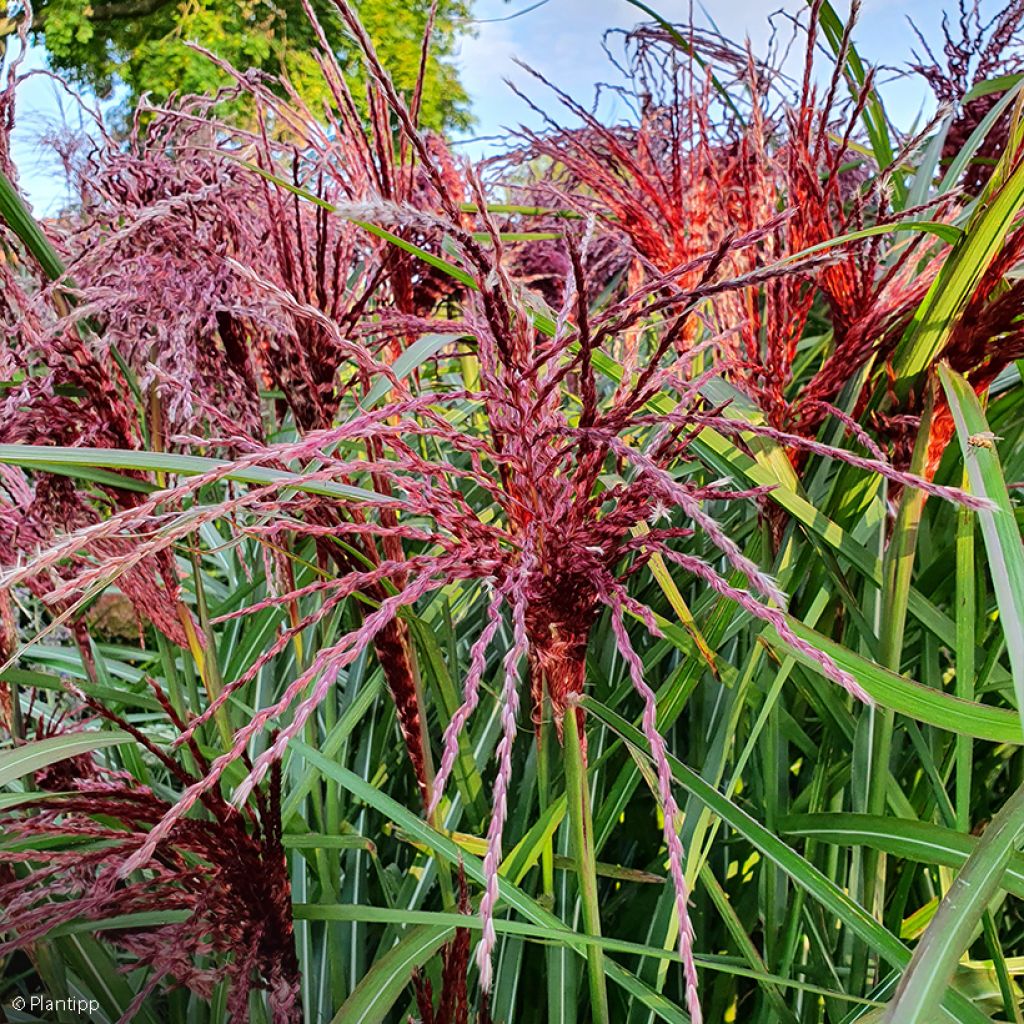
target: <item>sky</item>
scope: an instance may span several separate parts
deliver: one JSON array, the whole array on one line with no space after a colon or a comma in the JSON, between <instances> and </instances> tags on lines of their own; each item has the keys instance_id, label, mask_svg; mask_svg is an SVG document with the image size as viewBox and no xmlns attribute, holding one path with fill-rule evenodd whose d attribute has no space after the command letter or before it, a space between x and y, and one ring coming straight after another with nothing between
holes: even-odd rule
<instances>
[{"instance_id":1,"label":"sky","mask_svg":"<svg viewBox=\"0 0 1024 1024\"><path fill-rule=\"evenodd\" d=\"M474 102L478 136L500 132L500 128L530 120L529 108L507 87L506 78L525 88L531 99L544 101L546 90L513 63L515 57L523 60L561 88L588 105L596 83L614 78L614 71L602 49L603 34L612 26L625 27L650 18L626 0L549 0L531 10L537 0L476 0L474 6L477 34L461 43L462 80ZM911 17L930 39L938 34L941 7L951 7L951 0L865 0L855 42L864 57L874 63L904 65L916 43L906 17ZM777 11L799 12L807 10L805 0L703 0L703 4L694 3L695 19L706 25L713 22L725 36L738 41L749 38L756 53L764 51L772 29L768 18ZM898 113L912 120L928 93L923 83L908 82L899 84ZM690 7L689 0L646 0L668 21L686 21ZM849 12L849 0L833 4L843 17ZM784 28L784 20L775 16L774 23Z\"/></svg>"},{"instance_id":2,"label":"sky","mask_svg":"<svg viewBox=\"0 0 1024 1024\"><path fill-rule=\"evenodd\" d=\"M614 79L615 72L602 48L602 36L610 27L628 27L648 17L625 0L474 0L474 34L462 40L458 57L462 80L472 100L476 124L461 146L475 157L493 150L510 128L522 123L537 126L537 118L506 83L512 80L545 110L557 107L550 93L513 63L517 57L589 107L597 84ZM84 123L79 111L52 80L39 75L24 82L19 92L13 152L22 185L38 215L54 213L68 197L59 165L44 138L63 123L73 128ZM932 42L940 38L941 11L955 8L953 0L864 0L861 19L854 38L863 58L874 64L903 67L918 44L907 21L909 17ZM769 15L778 10L804 11L804 0L706 0L693 6L698 22L712 22L731 39L750 38L756 52L763 51L771 30ZM928 101L928 90L920 80L913 76L890 84L883 92L889 113L897 126L908 127ZM647 0L667 21L684 21L689 14L689 0ZM624 117L626 112L610 98L598 109L604 118ZM45 68L45 56L34 48L22 68ZM849 0L836 0L834 6L844 17L849 8ZM983 8L996 9L997 5L986 3Z\"/></svg>"}]
</instances>

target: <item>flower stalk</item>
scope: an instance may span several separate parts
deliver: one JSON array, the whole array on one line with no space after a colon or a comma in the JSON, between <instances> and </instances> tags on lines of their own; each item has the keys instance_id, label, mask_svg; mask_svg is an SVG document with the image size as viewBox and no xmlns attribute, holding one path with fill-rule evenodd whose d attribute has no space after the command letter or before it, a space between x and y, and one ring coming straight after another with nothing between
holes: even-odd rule
<instances>
[{"instance_id":1,"label":"flower stalk","mask_svg":"<svg viewBox=\"0 0 1024 1024\"><path fill-rule=\"evenodd\" d=\"M884 561L884 589L881 608L880 664L898 673L902 662L903 644L918 534L926 496L923 490L906 487L901 490L899 509ZM885 812L889 782L895 715L891 708L872 706L868 712L872 717L871 769L867 797L868 814L881 815ZM864 904L881 920L886 886L886 865L884 855L869 848L864 857ZM921 475L928 456L934 394L930 389L926 394L920 425L911 460L910 472ZM855 969L864 961L854 958Z\"/></svg>"},{"instance_id":2,"label":"flower stalk","mask_svg":"<svg viewBox=\"0 0 1024 1024\"><path fill-rule=\"evenodd\" d=\"M584 926L587 935L600 938L601 927L592 820L584 750L580 735L578 708L574 700L565 711L562 727L567 798L573 847ZM603 950L599 944L587 944L588 977L591 999L591 1010L594 1024L609 1024L610 1018L605 978Z\"/></svg>"}]
</instances>

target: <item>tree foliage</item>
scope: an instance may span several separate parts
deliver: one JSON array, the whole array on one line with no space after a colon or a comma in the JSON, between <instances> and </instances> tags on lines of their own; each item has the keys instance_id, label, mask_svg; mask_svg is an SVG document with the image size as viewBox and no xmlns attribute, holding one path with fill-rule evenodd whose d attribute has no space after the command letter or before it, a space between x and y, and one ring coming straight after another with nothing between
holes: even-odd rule
<instances>
[{"instance_id":1,"label":"tree foliage","mask_svg":"<svg viewBox=\"0 0 1024 1024\"><path fill-rule=\"evenodd\" d=\"M104 97L122 83L128 88L122 109L131 110L143 93L160 102L172 93L208 93L229 83L228 75L189 43L196 43L236 67L257 69L277 76L284 71L315 110L327 87L312 54L316 43L300 0L115 0L106 4L85 0L50 0L35 7L32 26L56 70ZM467 98L452 60L471 5L465 0L439 0L420 118L426 128L464 127L470 122ZM423 35L430 10L430 0L412 0L398 5L387 0L361 0L360 15L401 92L412 93L418 72ZM358 97L362 92L362 68L329 0L312 1Z\"/></svg>"}]
</instances>

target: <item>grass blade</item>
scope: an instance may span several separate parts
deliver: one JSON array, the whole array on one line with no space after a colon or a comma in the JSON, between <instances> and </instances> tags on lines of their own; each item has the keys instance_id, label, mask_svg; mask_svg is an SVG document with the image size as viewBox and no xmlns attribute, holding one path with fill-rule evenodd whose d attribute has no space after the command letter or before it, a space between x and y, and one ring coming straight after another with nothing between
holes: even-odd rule
<instances>
[{"instance_id":1,"label":"grass blade","mask_svg":"<svg viewBox=\"0 0 1024 1024\"><path fill-rule=\"evenodd\" d=\"M1004 635L1019 712L1024 720L1024 545L1019 532L994 443L979 401L965 379L944 365L939 366L939 375L949 401L968 477L974 494L988 498L997 506L992 510L979 510L978 515L999 611L999 619Z\"/></svg>"},{"instance_id":2,"label":"grass blade","mask_svg":"<svg viewBox=\"0 0 1024 1024\"><path fill-rule=\"evenodd\" d=\"M943 900L936 914L916 948L895 995L882 1019L887 1024L931 1024L961 956L966 948L989 902L996 893L1007 865L1024 829L1024 787L1020 787L992 821Z\"/></svg>"},{"instance_id":3,"label":"grass blade","mask_svg":"<svg viewBox=\"0 0 1024 1024\"><path fill-rule=\"evenodd\" d=\"M130 741L131 737L126 733L119 731L103 731L60 735L30 742L11 749L0 751L0 787L4 785L66 759Z\"/></svg>"}]
</instances>

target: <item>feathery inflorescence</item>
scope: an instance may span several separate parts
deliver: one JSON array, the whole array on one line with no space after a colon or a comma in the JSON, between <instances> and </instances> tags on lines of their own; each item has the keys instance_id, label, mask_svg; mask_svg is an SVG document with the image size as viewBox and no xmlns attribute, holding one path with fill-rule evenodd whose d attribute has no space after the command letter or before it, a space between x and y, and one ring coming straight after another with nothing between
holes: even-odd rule
<instances>
[{"instance_id":1,"label":"feathery inflorescence","mask_svg":"<svg viewBox=\"0 0 1024 1024\"><path fill-rule=\"evenodd\" d=\"M39 795L0 813L5 834L11 841L0 854L0 896L4 909L0 925L10 936L0 946L0 955L28 947L59 925L128 915L124 927L109 934L114 945L130 955L133 966L149 967L149 977L121 1019L131 1022L151 992L167 979L209 999L215 983L226 978L229 988L227 1008L232 1020L244 1020L252 989L266 989L273 1024L288 1024L301 1018L298 969L294 946L290 888L280 829L280 773L273 773L266 793L257 794L251 807L236 810L217 793L206 793L203 819L179 820L158 853L130 881L119 870L145 840L148 829L167 815L168 802L124 772L112 772L99 766L88 754L34 773ZM189 782L189 772L128 723L80 693L74 695L83 708L127 731L180 782ZM35 730L37 738L72 735L85 725L69 717L54 722L38 717ZM132 927L129 915L155 912L172 915L171 923ZM184 724L154 684L153 688L174 728ZM195 742L187 747L199 771L206 769L205 759ZM76 844L56 851L53 843L71 836Z\"/></svg>"}]
</instances>

